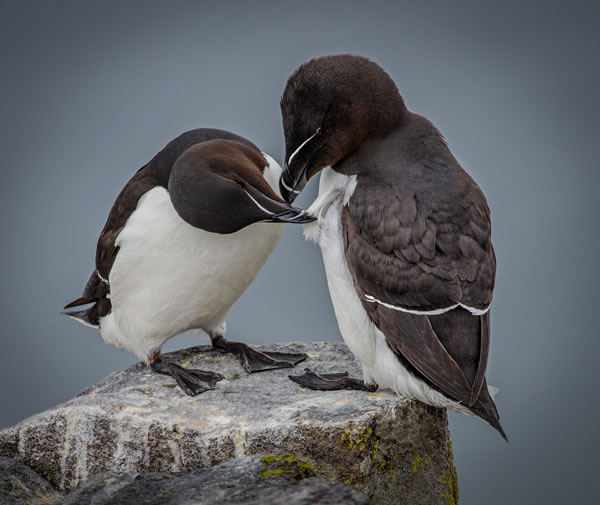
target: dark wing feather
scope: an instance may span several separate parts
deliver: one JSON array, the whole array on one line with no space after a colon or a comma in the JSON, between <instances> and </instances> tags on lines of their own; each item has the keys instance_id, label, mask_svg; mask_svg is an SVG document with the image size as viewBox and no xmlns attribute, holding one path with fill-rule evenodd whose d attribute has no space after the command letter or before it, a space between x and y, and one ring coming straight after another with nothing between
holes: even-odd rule
<instances>
[{"instance_id":1,"label":"dark wing feather","mask_svg":"<svg viewBox=\"0 0 600 505\"><path fill-rule=\"evenodd\" d=\"M477 365L477 371L475 377L472 382L473 388L471 400L470 404L474 403L479 396L484 385L490 345L490 311L488 311L480 317L480 344L479 357Z\"/></svg>"},{"instance_id":2,"label":"dark wing feather","mask_svg":"<svg viewBox=\"0 0 600 505\"><path fill-rule=\"evenodd\" d=\"M471 389L462 370L440 341L431 326L429 319L425 316L421 316L393 310L376 303L371 303L360 297L370 318L385 336L389 346L398 355L403 357L411 365L409 369L414 369L431 384L448 396L465 404L469 404L471 396Z\"/></svg>"},{"instance_id":3,"label":"dark wing feather","mask_svg":"<svg viewBox=\"0 0 600 505\"><path fill-rule=\"evenodd\" d=\"M491 303L495 276L495 257L490 238L491 234L489 212L485 199L475 184L469 185L451 201L433 200L430 196L398 191L394 186L379 184L362 187L360 181L343 214L347 257L356 279L364 293L392 305L415 311L433 311L461 303L476 309L484 309Z\"/></svg>"},{"instance_id":4,"label":"dark wing feather","mask_svg":"<svg viewBox=\"0 0 600 505\"><path fill-rule=\"evenodd\" d=\"M416 191L407 193L391 184L361 185L360 181L342 216L346 258L360 298L368 314L385 336L391 348L429 383L448 396L469 406L476 402L484 382L489 346L489 313L478 317L459 307L444 314L431 316L409 313L405 311L429 312L447 308L461 303L476 309L483 309L491 303L495 272L495 259L490 237L489 212L484 197L473 181L465 174L461 198L435 200ZM387 307L373 299L396 308Z\"/></svg>"},{"instance_id":5,"label":"dark wing feather","mask_svg":"<svg viewBox=\"0 0 600 505\"><path fill-rule=\"evenodd\" d=\"M108 279L110 272L118 251L115 242L117 237L125 225L127 220L136 208L139 198L145 193L154 187L162 185L159 179L154 171L147 166L138 171L128 182L121 191L112 207L104 227L99 237L96 252L96 269L104 279Z\"/></svg>"}]
</instances>

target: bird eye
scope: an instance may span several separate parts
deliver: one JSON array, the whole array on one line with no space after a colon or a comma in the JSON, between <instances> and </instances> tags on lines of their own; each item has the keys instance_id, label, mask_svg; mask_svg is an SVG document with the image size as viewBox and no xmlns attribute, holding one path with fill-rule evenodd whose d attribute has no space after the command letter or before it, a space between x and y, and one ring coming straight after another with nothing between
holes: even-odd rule
<instances>
[{"instance_id":1,"label":"bird eye","mask_svg":"<svg viewBox=\"0 0 600 505\"><path fill-rule=\"evenodd\" d=\"M315 131L315 135L320 135L322 132L322 128L320 127Z\"/></svg>"}]
</instances>

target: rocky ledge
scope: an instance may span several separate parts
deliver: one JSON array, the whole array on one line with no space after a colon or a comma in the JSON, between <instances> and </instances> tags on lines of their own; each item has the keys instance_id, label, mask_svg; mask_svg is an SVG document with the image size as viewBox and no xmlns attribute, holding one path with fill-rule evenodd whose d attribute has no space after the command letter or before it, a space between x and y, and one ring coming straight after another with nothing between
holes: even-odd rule
<instances>
[{"instance_id":1,"label":"rocky ledge","mask_svg":"<svg viewBox=\"0 0 600 505\"><path fill-rule=\"evenodd\" d=\"M339 484L333 485L314 477L310 463L287 456L264 455L238 458L214 467L186 472L164 472L133 474L106 473L92 478L67 495L60 493L28 467L12 459L0 457L0 502L4 505L126 505L214 505L260 505L271 504L302 505L369 505L368 497L348 486Z\"/></svg>"},{"instance_id":2,"label":"rocky ledge","mask_svg":"<svg viewBox=\"0 0 600 505\"><path fill-rule=\"evenodd\" d=\"M302 388L287 378L288 374L300 374L304 365L318 372L348 371L352 376L361 377L359 366L342 343L289 344L265 346L266 350L307 353L310 358L294 369L278 370L248 375L233 356L216 352L204 345L165 355L168 359L184 366L221 372L225 377L213 390L192 398L182 393L171 378L154 374L142 363L114 373L66 403L36 415L0 433L0 456L12 458L30 467L61 492L69 492L103 474L135 475L195 471L249 455L268 455L272 458L290 458L308 462L316 477L333 484L345 484L364 493L376 504L405 503L451 504L456 502L458 492L445 411L405 400L386 390L371 393L356 391L315 392Z\"/></svg>"}]
</instances>

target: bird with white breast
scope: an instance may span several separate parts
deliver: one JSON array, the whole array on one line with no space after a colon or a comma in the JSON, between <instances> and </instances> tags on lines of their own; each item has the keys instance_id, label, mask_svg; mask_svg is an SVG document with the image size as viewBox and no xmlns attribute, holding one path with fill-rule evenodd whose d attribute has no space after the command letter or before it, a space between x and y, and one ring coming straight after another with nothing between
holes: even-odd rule
<instances>
[{"instance_id":1,"label":"bird with white breast","mask_svg":"<svg viewBox=\"0 0 600 505\"><path fill-rule=\"evenodd\" d=\"M286 223L306 223L316 219L284 202L278 191L279 165L248 140L227 131L214 129L196 129L182 134L171 142L131 178L116 199L97 243L95 267L81 297L67 305L65 309L89 305L66 314L84 324L98 329L105 341L133 353L158 373L172 376L186 394L193 396L213 388L223 377L219 372L187 369L161 358L161 346L169 339L186 330L199 329L207 332L215 349L237 355L246 371L253 372L294 366L307 355L258 351L242 343L225 340L226 319L233 305L253 280L276 245Z\"/></svg>"},{"instance_id":2,"label":"bird with white breast","mask_svg":"<svg viewBox=\"0 0 600 505\"><path fill-rule=\"evenodd\" d=\"M308 210L319 219L305 226L305 236L321 247L331 299L343 339L362 365L363 380L351 378L344 373L320 374L310 371L290 379L308 388L326 390L353 388L371 391L380 386L425 403L479 416L505 436L486 378L490 336L490 310L495 280L496 262L491 240L490 210L480 188L455 159L441 133L429 120L408 110L393 80L379 65L363 57L348 55L318 57L300 66L288 80L281 101L286 150L286 164L280 180L281 195L291 204L309 179L321 171L318 197Z\"/></svg>"}]
</instances>

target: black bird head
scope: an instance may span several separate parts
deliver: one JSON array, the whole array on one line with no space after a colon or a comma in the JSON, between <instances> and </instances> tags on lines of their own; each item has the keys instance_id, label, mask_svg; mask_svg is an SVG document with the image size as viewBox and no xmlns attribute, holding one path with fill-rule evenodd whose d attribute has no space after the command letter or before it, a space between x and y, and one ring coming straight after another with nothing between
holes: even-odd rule
<instances>
[{"instance_id":1,"label":"black bird head","mask_svg":"<svg viewBox=\"0 0 600 505\"><path fill-rule=\"evenodd\" d=\"M333 166L358 148L369 136L383 134L400 122L407 112L403 101L394 82L380 66L366 58L352 55L335 55L313 59L302 65L289 78L281 100L281 108L286 147L285 167L280 180L281 195L291 203L302 190L307 181L326 166Z\"/></svg>"},{"instance_id":2,"label":"black bird head","mask_svg":"<svg viewBox=\"0 0 600 505\"><path fill-rule=\"evenodd\" d=\"M168 181L168 191L174 208L181 218L191 225L209 232L224 234L234 233L253 223L264 222L305 224L316 219L305 211L291 206L280 197L265 178L268 161L255 147L231 140L214 139L191 146L181 154L174 164ZM276 186L277 177L273 176L271 183ZM279 173L279 165L275 168Z\"/></svg>"}]
</instances>

